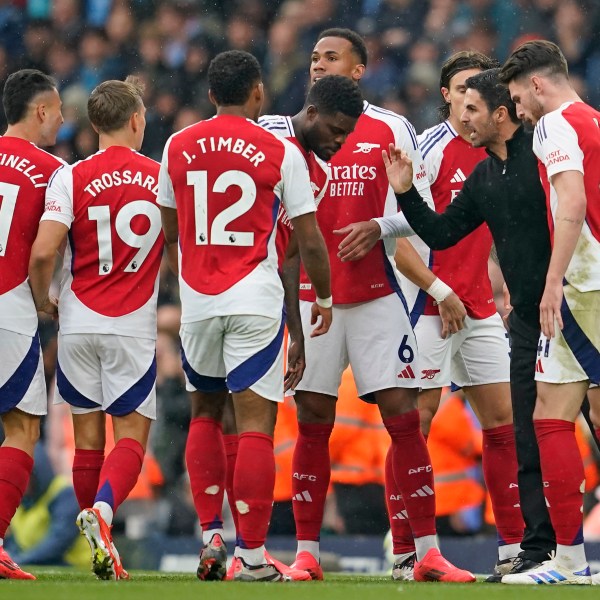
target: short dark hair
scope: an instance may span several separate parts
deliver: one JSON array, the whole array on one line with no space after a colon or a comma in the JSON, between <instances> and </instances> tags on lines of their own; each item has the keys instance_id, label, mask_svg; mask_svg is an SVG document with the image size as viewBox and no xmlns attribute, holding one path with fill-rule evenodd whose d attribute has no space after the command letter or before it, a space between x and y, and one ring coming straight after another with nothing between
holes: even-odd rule
<instances>
[{"instance_id":1,"label":"short dark hair","mask_svg":"<svg viewBox=\"0 0 600 600\"><path fill-rule=\"evenodd\" d=\"M470 50L456 52L446 60L442 66L440 76L440 89L443 88L449 89L451 79L457 74L463 71L473 69L479 69L483 71L493 68L499 67L499 62L479 52ZM448 119L450 115L450 108L449 103L445 102L439 107L438 112L442 120Z\"/></svg>"},{"instance_id":2,"label":"short dark hair","mask_svg":"<svg viewBox=\"0 0 600 600\"><path fill-rule=\"evenodd\" d=\"M357 118L362 114L363 108L363 97L358 85L350 79L346 77L338 75L328 75L317 80L311 88L306 99L305 106L314 105L320 113L332 115L339 113L349 116L353 118Z\"/></svg>"},{"instance_id":3,"label":"short dark hair","mask_svg":"<svg viewBox=\"0 0 600 600\"><path fill-rule=\"evenodd\" d=\"M241 106L247 101L254 86L262 80L260 66L256 58L248 52L237 50L231 50L219 53L211 62L208 71L208 78L209 88L217 104L221 106Z\"/></svg>"},{"instance_id":4,"label":"short dark hair","mask_svg":"<svg viewBox=\"0 0 600 600\"><path fill-rule=\"evenodd\" d=\"M368 54L366 45L362 37L355 31L345 28L330 28L321 32L318 37L317 42L326 37L336 37L345 39L351 43L353 51L359 59L361 64L363 64L366 68L368 59Z\"/></svg>"},{"instance_id":5,"label":"short dark hair","mask_svg":"<svg viewBox=\"0 0 600 600\"><path fill-rule=\"evenodd\" d=\"M501 69L500 80L506 84L520 77L529 75L538 71L545 71L544 75L553 76L561 76L568 77L568 67L567 62L560 48L555 44L546 40L533 40L520 45L509 57Z\"/></svg>"},{"instance_id":6,"label":"short dark hair","mask_svg":"<svg viewBox=\"0 0 600 600\"><path fill-rule=\"evenodd\" d=\"M28 105L38 94L51 91L57 88L57 84L51 77L36 69L22 69L10 75L7 79L4 87L3 96L3 106L8 124L12 125L22 120L26 114Z\"/></svg>"},{"instance_id":7,"label":"short dark hair","mask_svg":"<svg viewBox=\"0 0 600 600\"><path fill-rule=\"evenodd\" d=\"M129 75L125 81L115 80L108 80L98 85L91 93L87 104L88 116L91 123L101 132L106 133L121 129L135 112L139 110L143 103L144 86L138 78Z\"/></svg>"},{"instance_id":8,"label":"short dark hair","mask_svg":"<svg viewBox=\"0 0 600 600\"><path fill-rule=\"evenodd\" d=\"M492 112L502 106L506 108L510 118L513 123L518 123L520 122L517 116L515 103L511 99L508 89L499 79L501 68L494 68L479 73L467 79L465 83L468 89L474 89L481 95L489 111Z\"/></svg>"}]
</instances>

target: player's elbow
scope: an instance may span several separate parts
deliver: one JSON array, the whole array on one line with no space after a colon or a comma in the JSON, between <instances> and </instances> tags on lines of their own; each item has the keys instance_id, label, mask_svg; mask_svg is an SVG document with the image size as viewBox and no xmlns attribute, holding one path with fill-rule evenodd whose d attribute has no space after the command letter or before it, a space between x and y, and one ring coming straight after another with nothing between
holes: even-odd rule
<instances>
[{"instance_id":1,"label":"player's elbow","mask_svg":"<svg viewBox=\"0 0 600 600\"><path fill-rule=\"evenodd\" d=\"M56 249L47 246L39 243L34 243L31 251L29 263L29 271L30 275L50 266L53 267L56 254Z\"/></svg>"}]
</instances>

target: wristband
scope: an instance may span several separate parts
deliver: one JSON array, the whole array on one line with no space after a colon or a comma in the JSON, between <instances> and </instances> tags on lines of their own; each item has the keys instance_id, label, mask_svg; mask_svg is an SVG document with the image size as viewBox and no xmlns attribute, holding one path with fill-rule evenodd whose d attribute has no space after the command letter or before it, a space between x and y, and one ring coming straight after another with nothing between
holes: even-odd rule
<instances>
[{"instance_id":1,"label":"wristband","mask_svg":"<svg viewBox=\"0 0 600 600\"><path fill-rule=\"evenodd\" d=\"M429 288L425 292L435 300L435 304L438 304L444 301L449 295L453 293L453 289L438 278L436 278Z\"/></svg>"},{"instance_id":2,"label":"wristband","mask_svg":"<svg viewBox=\"0 0 600 600\"><path fill-rule=\"evenodd\" d=\"M332 301L332 297L331 295L327 298L322 298L316 297L316 304L321 307L324 308L331 308L333 303Z\"/></svg>"}]
</instances>

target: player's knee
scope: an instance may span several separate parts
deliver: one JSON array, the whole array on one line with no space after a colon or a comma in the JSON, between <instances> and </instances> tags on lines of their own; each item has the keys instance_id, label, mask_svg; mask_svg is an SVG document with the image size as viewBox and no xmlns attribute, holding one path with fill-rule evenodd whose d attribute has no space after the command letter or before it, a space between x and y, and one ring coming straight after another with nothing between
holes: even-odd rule
<instances>
[{"instance_id":1,"label":"player's knee","mask_svg":"<svg viewBox=\"0 0 600 600\"><path fill-rule=\"evenodd\" d=\"M298 421L302 423L331 424L335 423L336 406L335 399L327 400L316 400L312 397L308 398L296 398Z\"/></svg>"}]
</instances>

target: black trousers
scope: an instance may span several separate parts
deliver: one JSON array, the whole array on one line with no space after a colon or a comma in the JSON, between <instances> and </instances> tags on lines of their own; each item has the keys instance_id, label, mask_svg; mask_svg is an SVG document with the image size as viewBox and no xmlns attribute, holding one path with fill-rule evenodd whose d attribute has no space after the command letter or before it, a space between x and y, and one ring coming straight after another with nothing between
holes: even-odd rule
<instances>
[{"instance_id":1,"label":"black trousers","mask_svg":"<svg viewBox=\"0 0 600 600\"><path fill-rule=\"evenodd\" d=\"M510 380L518 469L518 479L521 509L525 523L525 533L521 544L523 557L537 562L541 562L548 559L548 554L556 548L555 535L544 498L538 445L533 424L533 414L536 402L535 366L540 332L539 328L523 320L513 310L508 318L511 347Z\"/></svg>"}]
</instances>

